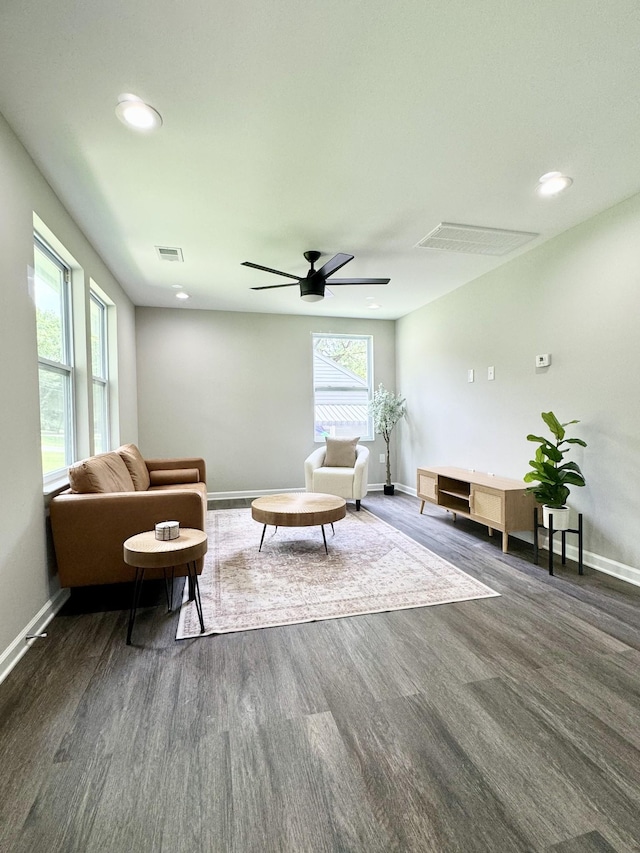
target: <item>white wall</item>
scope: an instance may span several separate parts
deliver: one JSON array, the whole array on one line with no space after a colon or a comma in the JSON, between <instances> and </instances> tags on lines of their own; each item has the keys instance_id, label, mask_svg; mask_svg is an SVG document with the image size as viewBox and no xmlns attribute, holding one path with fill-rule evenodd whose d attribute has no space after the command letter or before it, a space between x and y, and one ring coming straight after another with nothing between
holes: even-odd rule
<instances>
[{"instance_id":1,"label":"white wall","mask_svg":"<svg viewBox=\"0 0 640 853\"><path fill-rule=\"evenodd\" d=\"M0 486L0 676L25 649L24 634L27 626L36 627L54 604L59 584L48 565L45 516L40 450L38 384L35 315L29 277L33 262L33 236L34 212L53 231L85 271L87 288L90 275L115 303L119 326L119 361L130 366L120 379L119 426L121 439L136 441L137 435L134 318L133 306L61 204L7 124L0 115L0 335L0 469L2 473Z\"/></svg>"},{"instance_id":2,"label":"white wall","mask_svg":"<svg viewBox=\"0 0 640 853\"><path fill-rule=\"evenodd\" d=\"M206 458L209 494L304 487L303 461L314 448L311 332L372 334L374 338L374 382L393 389L395 384L395 323L391 321L356 320L177 309L136 308L139 391L138 397L140 449L147 456L196 454ZM380 437L369 446L372 452L369 481L380 483L384 480L383 466L376 460L385 447Z\"/></svg>"},{"instance_id":3,"label":"white wall","mask_svg":"<svg viewBox=\"0 0 640 853\"><path fill-rule=\"evenodd\" d=\"M525 474L535 445L525 440L528 433L547 433L539 412L553 410L561 421L580 419L572 432L589 443L572 456L582 468L588 486L574 489L568 503L584 515L588 563L640 581L640 541L637 536L639 500L636 474L640 471L640 346L637 339L640 308L640 196L636 196L408 316L398 322L398 391L407 396L409 419L399 426L400 453L398 480L414 488L418 465L455 465L520 478ZM534 355L552 353L552 365L546 369L535 369ZM495 365L495 381L487 381L487 366ZM467 369L474 368L477 381L467 383Z\"/></svg>"}]
</instances>

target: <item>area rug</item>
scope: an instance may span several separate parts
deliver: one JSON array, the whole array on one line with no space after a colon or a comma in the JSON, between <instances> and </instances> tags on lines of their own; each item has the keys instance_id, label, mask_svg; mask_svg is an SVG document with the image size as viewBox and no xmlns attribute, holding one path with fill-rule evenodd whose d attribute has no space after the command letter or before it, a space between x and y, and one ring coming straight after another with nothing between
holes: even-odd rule
<instances>
[{"instance_id":1,"label":"area rug","mask_svg":"<svg viewBox=\"0 0 640 853\"><path fill-rule=\"evenodd\" d=\"M209 511L207 515L208 551L200 581L201 596L206 634L225 633L492 597L500 595L364 509L358 512L349 508L346 517L334 524L335 534L325 525L329 553L325 554L321 529L317 527L267 529L262 550L257 551L263 526L252 519L250 507L241 509ZM179 619L177 639L202 636L195 605L187 600L185 596Z\"/></svg>"}]
</instances>

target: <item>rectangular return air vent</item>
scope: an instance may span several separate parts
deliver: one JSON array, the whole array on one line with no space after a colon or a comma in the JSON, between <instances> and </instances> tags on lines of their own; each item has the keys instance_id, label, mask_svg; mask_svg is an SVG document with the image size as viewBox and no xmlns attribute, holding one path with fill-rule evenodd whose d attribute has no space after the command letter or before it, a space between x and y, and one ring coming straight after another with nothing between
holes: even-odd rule
<instances>
[{"instance_id":1,"label":"rectangular return air vent","mask_svg":"<svg viewBox=\"0 0 640 853\"><path fill-rule=\"evenodd\" d=\"M536 233L515 231L460 224L442 223L418 243L416 247L435 249L451 252L501 256L509 253L540 235Z\"/></svg>"},{"instance_id":2,"label":"rectangular return air vent","mask_svg":"<svg viewBox=\"0 0 640 853\"><path fill-rule=\"evenodd\" d=\"M182 262L184 261L182 250L179 248L156 246L156 250L160 260L175 262Z\"/></svg>"}]
</instances>

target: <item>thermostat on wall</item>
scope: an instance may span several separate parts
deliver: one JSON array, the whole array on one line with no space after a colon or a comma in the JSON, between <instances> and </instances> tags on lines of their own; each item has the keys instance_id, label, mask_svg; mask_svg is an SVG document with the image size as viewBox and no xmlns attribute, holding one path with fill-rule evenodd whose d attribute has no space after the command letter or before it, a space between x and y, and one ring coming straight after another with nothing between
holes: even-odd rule
<instances>
[{"instance_id":1,"label":"thermostat on wall","mask_svg":"<svg viewBox=\"0 0 640 853\"><path fill-rule=\"evenodd\" d=\"M536 367L548 367L551 362L551 354L542 354L540 355L536 355Z\"/></svg>"}]
</instances>

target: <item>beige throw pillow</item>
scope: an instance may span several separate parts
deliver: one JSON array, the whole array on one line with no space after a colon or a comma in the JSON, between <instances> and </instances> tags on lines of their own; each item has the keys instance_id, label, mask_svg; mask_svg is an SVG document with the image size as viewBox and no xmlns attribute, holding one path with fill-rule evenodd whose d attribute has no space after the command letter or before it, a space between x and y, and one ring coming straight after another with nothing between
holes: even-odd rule
<instances>
[{"instance_id":1,"label":"beige throw pillow","mask_svg":"<svg viewBox=\"0 0 640 853\"><path fill-rule=\"evenodd\" d=\"M135 444L127 444L118 448L117 452L123 460L128 470L136 490L145 491L149 489L150 481L149 471L143 458L139 450Z\"/></svg>"},{"instance_id":2,"label":"beige throw pillow","mask_svg":"<svg viewBox=\"0 0 640 853\"><path fill-rule=\"evenodd\" d=\"M69 480L72 493L94 493L133 492L135 488L128 470L121 457L115 451L90 457L69 467Z\"/></svg>"},{"instance_id":3,"label":"beige throw pillow","mask_svg":"<svg viewBox=\"0 0 640 853\"><path fill-rule=\"evenodd\" d=\"M332 438L326 437L326 451L324 465L326 467L354 467L356 460L356 447L361 437L349 438Z\"/></svg>"}]
</instances>

